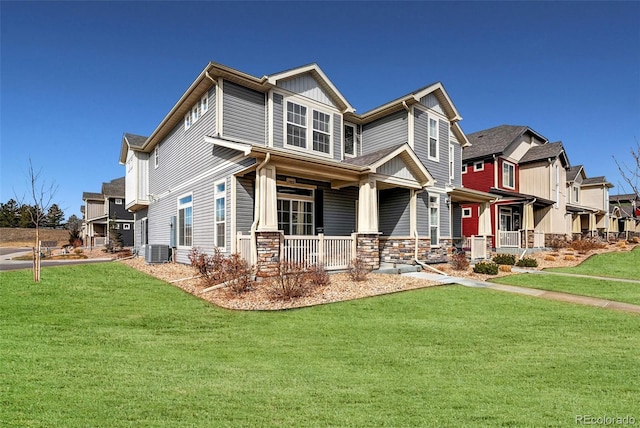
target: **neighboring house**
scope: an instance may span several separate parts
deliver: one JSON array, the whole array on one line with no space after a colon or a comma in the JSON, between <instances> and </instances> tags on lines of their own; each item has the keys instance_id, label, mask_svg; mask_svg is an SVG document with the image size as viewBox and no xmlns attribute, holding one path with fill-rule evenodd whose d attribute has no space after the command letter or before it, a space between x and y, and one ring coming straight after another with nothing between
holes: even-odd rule
<instances>
[{"instance_id":1,"label":"neighboring house","mask_svg":"<svg viewBox=\"0 0 640 428\"><path fill-rule=\"evenodd\" d=\"M640 199L634 194L620 194L609 196L609 209L611 217L611 226L610 230L619 238L629 239L631 237L640 237Z\"/></svg>"},{"instance_id":2,"label":"neighboring house","mask_svg":"<svg viewBox=\"0 0 640 428\"><path fill-rule=\"evenodd\" d=\"M462 147L469 144L458 123L461 118L441 83L434 83L360 115L315 63L259 78L216 63L209 63L149 137L124 134L119 162L126 165L126 208L136 213L136 249L143 254L147 246L166 245L174 248L174 260L187 264L189 251L196 246L210 252L216 248L225 253L237 252L263 269L271 269L280 259L325 263L328 269L344 268L356 255L374 269L383 261L402 263L441 257L461 235L461 202L488 202L491 195L462 188L460 169Z\"/></svg>"},{"instance_id":3,"label":"neighboring house","mask_svg":"<svg viewBox=\"0 0 640 428\"><path fill-rule=\"evenodd\" d=\"M134 229L133 214L125 208L125 176L102 184L101 193L83 192L84 207L81 211L83 215L83 238L85 245L91 247L104 246L110 242L109 228L116 230L120 233L124 247L131 247L134 243Z\"/></svg>"},{"instance_id":4,"label":"neighboring house","mask_svg":"<svg viewBox=\"0 0 640 428\"><path fill-rule=\"evenodd\" d=\"M573 235L579 234L583 236L600 236L608 238L609 231L613 232L609 209L609 189L614 186L603 176L588 178L582 164L569 169L567 173L567 188L568 198L567 211L571 216L571 231Z\"/></svg>"}]
</instances>

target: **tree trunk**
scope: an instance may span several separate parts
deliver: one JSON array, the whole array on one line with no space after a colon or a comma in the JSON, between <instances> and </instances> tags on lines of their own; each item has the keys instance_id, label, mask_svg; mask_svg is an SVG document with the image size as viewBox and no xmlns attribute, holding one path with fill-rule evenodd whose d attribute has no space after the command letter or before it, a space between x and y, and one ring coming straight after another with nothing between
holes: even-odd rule
<instances>
[{"instance_id":1,"label":"tree trunk","mask_svg":"<svg viewBox=\"0 0 640 428\"><path fill-rule=\"evenodd\" d=\"M34 282L38 283L40 281L41 253L40 249L39 228L36 224L36 239L35 247L34 270Z\"/></svg>"}]
</instances>

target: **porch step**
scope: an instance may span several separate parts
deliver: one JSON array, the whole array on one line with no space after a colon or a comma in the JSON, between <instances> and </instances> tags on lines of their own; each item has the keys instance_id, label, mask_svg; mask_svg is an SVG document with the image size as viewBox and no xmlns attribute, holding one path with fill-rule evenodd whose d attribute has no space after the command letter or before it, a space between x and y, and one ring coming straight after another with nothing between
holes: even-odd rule
<instances>
[{"instance_id":1,"label":"porch step","mask_svg":"<svg viewBox=\"0 0 640 428\"><path fill-rule=\"evenodd\" d=\"M391 274L400 274L412 272L418 272L422 269L418 265L398 264L397 263L395 268L392 263L381 263L380 268L377 270L372 271L372 273Z\"/></svg>"}]
</instances>

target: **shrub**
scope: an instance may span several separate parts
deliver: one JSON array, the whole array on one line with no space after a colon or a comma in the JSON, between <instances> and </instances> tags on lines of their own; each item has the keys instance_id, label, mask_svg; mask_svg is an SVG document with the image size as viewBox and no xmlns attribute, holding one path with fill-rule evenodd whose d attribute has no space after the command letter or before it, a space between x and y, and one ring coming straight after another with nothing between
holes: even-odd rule
<instances>
[{"instance_id":1,"label":"shrub","mask_svg":"<svg viewBox=\"0 0 640 428\"><path fill-rule=\"evenodd\" d=\"M352 260L347 269L347 272L352 280L358 282L366 280L366 276L368 275L369 269L361 258L357 258Z\"/></svg>"},{"instance_id":2,"label":"shrub","mask_svg":"<svg viewBox=\"0 0 640 428\"><path fill-rule=\"evenodd\" d=\"M574 250L585 254L589 251L596 249L604 248L607 245L594 238L586 238L584 239L578 239L571 242L570 247Z\"/></svg>"},{"instance_id":3,"label":"shrub","mask_svg":"<svg viewBox=\"0 0 640 428\"><path fill-rule=\"evenodd\" d=\"M563 239L553 238L549 244L550 248L551 248L555 251L557 251L563 248L567 247L568 243L564 240Z\"/></svg>"},{"instance_id":4,"label":"shrub","mask_svg":"<svg viewBox=\"0 0 640 428\"><path fill-rule=\"evenodd\" d=\"M321 287L326 286L330 284L330 278L323 264L317 264L309 267L307 271L307 279L311 287Z\"/></svg>"},{"instance_id":5,"label":"shrub","mask_svg":"<svg viewBox=\"0 0 640 428\"><path fill-rule=\"evenodd\" d=\"M564 258L565 261L575 261L576 259L576 257L572 255L566 255Z\"/></svg>"},{"instance_id":6,"label":"shrub","mask_svg":"<svg viewBox=\"0 0 640 428\"><path fill-rule=\"evenodd\" d=\"M494 275L498 273L499 268L497 264L492 262L477 262L473 268L473 272L481 274Z\"/></svg>"},{"instance_id":7,"label":"shrub","mask_svg":"<svg viewBox=\"0 0 640 428\"><path fill-rule=\"evenodd\" d=\"M455 254L450 257L450 263L453 269L459 271L463 271L468 269L470 265L469 261L467 258L465 253L461 252Z\"/></svg>"},{"instance_id":8,"label":"shrub","mask_svg":"<svg viewBox=\"0 0 640 428\"><path fill-rule=\"evenodd\" d=\"M285 261L281 261L276 265L277 272L275 276L271 277L267 280L267 291L270 297L275 300L289 300L293 298L301 297L305 295L307 291L307 284L306 277L307 273L301 264Z\"/></svg>"},{"instance_id":9,"label":"shrub","mask_svg":"<svg viewBox=\"0 0 640 428\"><path fill-rule=\"evenodd\" d=\"M499 271L504 272L512 272L512 266L510 265L499 265Z\"/></svg>"},{"instance_id":10,"label":"shrub","mask_svg":"<svg viewBox=\"0 0 640 428\"><path fill-rule=\"evenodd\" d=\"M193 247L188 254L191 266L195 268L204 279L207 286L210 286L218 284L222 282L224 277L223 268L224 257L219 249L215 248L214 252L211 256L201 249Z\"/></svg>"},{"instance_id":11,"label":"shrub","mask_svg":"<svg viewBox=\"0 0 640 428\"><path fill-rule=\"evenodd\" d=\"M639 244L640 242L640 238L636 236L635 236L631 238L630 242L635 244Z\"/></svg>"},{"instance_id":12,"label":"shrub","mask_svg":"<svg viewBox=\"0 0 640 428\"><path fill-rule=\"evenodd\" d=\"M499 265L514 265L516 261L515 259L515 255L509 254L498 254L493 257L493 262Z\"/></svg>"},{"instance_id":13,"label":"shrub","mask_svg":"<svg viewBox=\"0 0 640 428\"><path fill-rule=\"evenodd\" d=\"M228 257L223 259L222 264L222 278L231 293L239 294L251 290L255 284L253 269L251 268L246 260L242 259L238 253L234 253Z\"/></svg>"},{"instance_id":14,"label":"shrub","mask_svg":"<svg viewBox=\"0 0 640 428\"><path fill-rule=\"evenodd\" d=\"M519 267L538 267L538 263L534 258L530 258L524 257L515 264Z\"/></svg>"},{"instance_id":15,"label":"shrub","mask_svg":"<svg viewBox=\"0 0 640 428\"><path fill-rule=\"evenodd\" d=\"M551 255L546 255L544 258L545 261L554 261L557 259Z\"/></svg>"},{"instance_id":16,"label":"shrub","mask_svg":"<svg viewBox=\"0 0 640 428\"><path fill-rule=\"evenodd\" d=\"M83 249L78 247L73 250L74 254L79 255L83 254Z\"/></svg>"}]
</instances>

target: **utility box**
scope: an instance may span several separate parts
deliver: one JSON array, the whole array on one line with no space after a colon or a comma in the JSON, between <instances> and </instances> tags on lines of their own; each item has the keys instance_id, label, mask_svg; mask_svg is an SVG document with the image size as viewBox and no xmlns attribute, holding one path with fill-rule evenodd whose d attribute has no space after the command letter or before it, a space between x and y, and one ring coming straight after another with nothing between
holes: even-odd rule
<instances>
[{"instance_id":1,"label":"utility box","mask_svg":"<svg viewBox=\"0 0 640 428\"><path fill-rule=\"evenodd\" d=\"M159 263L165 263L169 261L170 251L170 247L167 245L152 244L154 245L146 245L145 258L146 263L150 264Z\"/></svg>"}]
</instances>

